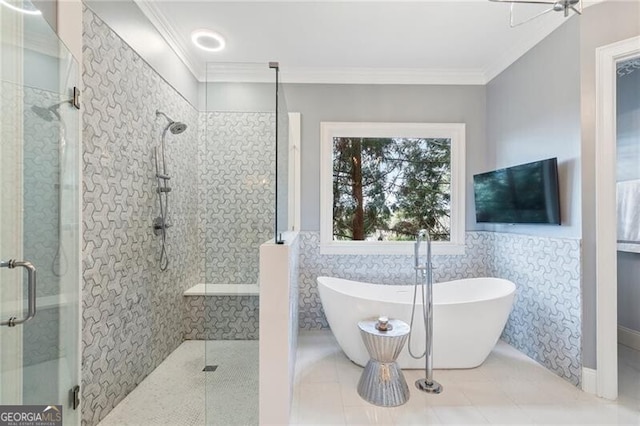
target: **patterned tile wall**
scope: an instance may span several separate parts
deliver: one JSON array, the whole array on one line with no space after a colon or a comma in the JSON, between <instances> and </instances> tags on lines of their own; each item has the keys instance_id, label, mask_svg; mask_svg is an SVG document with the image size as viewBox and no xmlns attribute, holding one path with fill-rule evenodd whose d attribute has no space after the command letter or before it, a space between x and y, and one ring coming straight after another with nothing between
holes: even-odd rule
<instances>
[{"instance_id":1,"label":"patterned tile wall","mask_svg":"<svg viewBox=\"0 0 640 426\"><path fill-rule=\"evenodd\" d=\"M580 287L581 253L579 240L545 238L503 233L481 232L467 232L466 237L467 250L465 256L434 256L434 280L438 282L471 277L493 276L512 280L518 286L513 310L506 325L502 338L523 352L574 384L579 384L581 379L581 294ZM301 236L300 273L299 326L303 329L315 329L328 327L318 294L316 280L317 276L326 275L375 283L394 284L413 283L413 256L347 256L319 255L319 234L315 232L303 232Z\"/></svg>"},{"instance_id":2,"label":"patterned tile wall","mask_svg":"<svg viewBox=\"0 0 640 426\"><path fill-rule=\"evenodd\" d=\"M38 296L49 296L59 294L59 277L69 266L63 264L67 257L59 251L60 229L59 223L60 211L61 156L62 151L60 134L62 130L60 121L48 108L62 101L60 95L42 90L25 88L23 92L25 105L24 116L24 226L26 231L24 235L24 257L28 259L38 268Z\"/></svg>"},{"instance_id":3,"label":"patterned tile wall","mask_svg":"<svg viewBox=\"0 0 640 426\"><path fill-rule=\"evenodd\" d=\"M259 333L259 296L186 296L184 300L184 318L183 323L185 340L257 340Z\"/></svg>"},{"instance_id":4,"label":"patterned tile wall","mask_svg":"<svg viewBox=\"0 0 640 426\"><path fill-rule=\"evenodd\" d=\"M61 163L61 122L48 108L61 102L61 95L47 91L26 87L20 90L24 101L23 123L24 139L23 176L24 182L23 214L24 226L23 257L35 265L38 272L38 296L55 296L61 294L60 287L61 280L70 278L65 274L74 266L68 263L74 261L66 255L65 248L59 244L61 239L60 219ZM61 347L59 343L60 313L57 307L53 306L46 309L38 309L38 313L24 330L23 342L25 355L24 362L28 366L60 358ZM2 82L2 92L16 90L11 83ZM30 381L31 377L26 377L24 381Z\"/></svg>"},{"instance_id":5,"label":"patterned tile wall","mask_svg":"<svg viewBox=\"0 0 640 426\"><path fill-rule=\"evenodd\" d=\"M197 282L198 276L193 267L194 259L199 260L197 209L197 150L198 112L186 101L89 9L84 10L83 58L84 75L83 114L83 345L82 363L83 424L94 425L101 419L183 341L183 291ZM170 219L173 226L168 233L168 248L171 262L168 272L159 272L160 239L151 232L151 221L158 213L155 172L152 153L167 122L155 115L156 108L189 125L182 135L168 134L167 145L168 172L171 176Z\"/></svg>"},{"instance_id":6,"label":"patterned tile wall","mask_svg":"<svg viewBox=\"0 0 640 426\"><path fill-rule=\"evenodd\" d=\"M201 282L216 284L249 284L258 282L259 246L274 236L275 178L275 113L205 112L199 116L201 130L198 147L199 159L199 245L204 248Z\"/></svg>"},{"instance_id":7,"label":"patterned tile wall","mask_svg":"<svg viewBox=\"0 0 640 426\"><path fill-rule=\"evenodd\" d=\"M290 257L292 261L292 265L290 269L290 281L291 285L289 305L291 315L289 332L292 338L290 349L289 359L293 361L289 363L289 374L292 379L295 375L295 370L297 350L297 346L299 326L299 291L300 269L300 252L301 238L299 234L291 244L290 251ZM291 395L293 395L293 380L291 383Z\"/></svg>"},{"instance_id":8,"label":"patterned tile wall","mask_svg":"<svg viewBox=\"0 0 640 426\"><path fill-rule=\"evenodd\" d=\"M547 238L503 233L494 233L492 242L493 276L509 279L517 284L517 292L513 310L502 336L504 340L567 380L576 385L580 384L582 371L581 340L581 251L580 240Z\"/></svg>"}]
</instances>

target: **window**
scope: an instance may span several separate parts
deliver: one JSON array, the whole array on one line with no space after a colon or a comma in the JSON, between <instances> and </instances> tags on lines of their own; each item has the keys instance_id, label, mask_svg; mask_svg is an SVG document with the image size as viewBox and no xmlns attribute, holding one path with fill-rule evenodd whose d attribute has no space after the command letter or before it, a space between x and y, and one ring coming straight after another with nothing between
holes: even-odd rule
<instances>
[{"instance_id":1,"label":"window","mask_svg":"<svg viewBox=\"0 0 640 426\"><path fill-rule=\"evenodd\" d=\"M415 235L419 229L427 228L433 241L433 254L464 254L464 216L465 125L456 123L362 123L322 122L321 127L321 254L412 254Z\"/></svg>"}]
</instances>

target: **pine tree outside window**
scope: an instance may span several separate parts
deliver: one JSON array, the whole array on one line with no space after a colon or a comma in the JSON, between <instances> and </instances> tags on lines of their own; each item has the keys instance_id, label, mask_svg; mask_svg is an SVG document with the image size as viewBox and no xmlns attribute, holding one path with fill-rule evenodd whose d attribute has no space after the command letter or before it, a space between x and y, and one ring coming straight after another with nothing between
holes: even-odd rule
<instances>
[{"instance_id":1,"label":"pine tree outside window","mask_svg":"<svg viewBox=\"0 0 640 426\"><path fill-rule=\"evenodd\" d=\"M321 128L321 254L411 254L416 233L421 229L427 229L433 241L434 254L464 254L464 179L465 125L456 123L345 123L323 122Z\"/></svg>"}]
</instances>

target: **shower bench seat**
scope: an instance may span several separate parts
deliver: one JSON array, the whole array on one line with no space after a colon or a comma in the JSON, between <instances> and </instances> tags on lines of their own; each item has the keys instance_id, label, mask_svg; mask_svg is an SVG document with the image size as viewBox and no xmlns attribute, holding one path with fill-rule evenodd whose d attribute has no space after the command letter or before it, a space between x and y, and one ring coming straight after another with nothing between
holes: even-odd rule
<instances>
[{"instance_id":1,"label":"shower bench seat","mask_svg":"<svg viewBox=\"0 0 640 426\"><path fill-rule=\"evenodd\" d=\"M190 288L184 292L184 296L244 296L259 295L259 284L205 284L201 283Z\"/></svg>"},{"instance_id":2,"label":"shower bench seat","mask_svg":"<svg viewBox=\"0 0 640 426\"><path fill-rule=\"evenodd\" d=\"M185 340L258 340L259 302L259 284L197 284L184 292L184 305L183 328Z\"/></svg>"}]
</instances>

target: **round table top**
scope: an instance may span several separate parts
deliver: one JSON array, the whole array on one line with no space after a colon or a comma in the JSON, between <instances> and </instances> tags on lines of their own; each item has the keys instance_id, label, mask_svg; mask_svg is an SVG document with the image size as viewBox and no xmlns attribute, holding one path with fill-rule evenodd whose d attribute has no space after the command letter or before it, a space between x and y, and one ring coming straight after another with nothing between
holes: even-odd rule
<instances>
[{"instance_id":1,"label":"round table top","mask_svg":"<svg viewBox=\"0 0 640 426\"><path fill-rule=\"evenodd\" d=\"M375 327L377 323L377 319L373 319L371 320L366 320L358 322L358 327L364 332L378 336L385 337L399 337L407 335L410 331L409 325L403 321L395 319L389 319L388 322L392 327L392 329L387 331L383 331L379 330Z\"/></svg>"}]
</instances>

